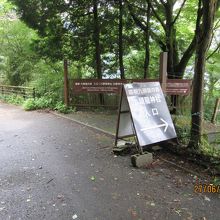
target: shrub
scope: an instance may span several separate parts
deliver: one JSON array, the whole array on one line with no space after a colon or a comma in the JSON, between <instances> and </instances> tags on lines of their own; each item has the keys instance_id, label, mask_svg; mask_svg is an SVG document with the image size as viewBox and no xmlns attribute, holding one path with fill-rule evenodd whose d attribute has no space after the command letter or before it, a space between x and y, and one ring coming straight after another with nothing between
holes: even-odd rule
<instances>
[{"instance_id":1,"label":"shrub","mask_svg":"<svg viewBox=\"0 0 220 220\"><path fill-rule=\"evenodd\" d=\"M53 108L52 101L52 99L50 98L44 97L39 98L35 99L36 108L38 109Z\"/></svg>"},{"instance_id":2,"label":"shrub","mask_svg":"<svg viewBox=\"0 0 220 220\"><path fill-rule=\"evenodd\" d=\"M51 98L45 97L40 97L42 98L37 98L35 99L31 98L26 100L23 104L23 108L27 111L39 109L43 109L47 108L59 111L60 112L66 114L75 111L73 108L70 108L66 106L63 102L58 102L54 104Z\"/></svg>"},{"instance_id":3,"label":"shrub","mask_svg":"<svg viewBox=\"0 0 220 220\"><path fill-rule=\"evenodd\" d=\"M23 104L23 108L27 111L34 110L36 109L36 104L34 99L33 98L29 98L31 99L27 99Z\"/></svg>"},{"instance_id":4,"label":"shrub","mask_svg":"<svg viewBox=\"0 0 220 220\"><path fill-rule=\"evenodd\" d=\"M75 109L67 107L64 103L60 102L57 102L57 103L54 108L54 110L56 110L60 112L65 114L75 111Z\"/></svg>"},{"instance_id":5,"label":"shrub","mask_svg":"<svg viewBox=\"0 0 220 220\"><path fill-rule=\"evenodd\" d=\"M0 99L1 99L8 103L18 105L22 105L24 101L24 98L22 96L12 95L0 95Z\"/></svg>"},{"instance_id":6,"label":"shrub","mask_svg":"<svg viewBox=\"0 0 220 220\"><path fill-rule=\"evenodd\" d=\"M173 119L174 122L177 135L178 138L180 142L181 143L185 145L187 145L189 141L190 135L191 120L190 118L186 116L175 115L174 114Z\"/></svg>"}]
</instances>

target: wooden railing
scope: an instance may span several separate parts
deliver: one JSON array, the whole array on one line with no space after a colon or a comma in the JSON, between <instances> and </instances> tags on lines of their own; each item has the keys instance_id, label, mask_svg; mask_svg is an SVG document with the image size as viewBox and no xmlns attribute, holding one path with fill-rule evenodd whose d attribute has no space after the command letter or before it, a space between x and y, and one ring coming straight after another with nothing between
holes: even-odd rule
<instances>
[{"instance_id":1,"label":"wooden railing","mask_svg":"<svg viewBox=\"0 0 220 220\"><path fill-rule=\"evenodd\" d=\"M11 95L22 96L24 99L29 98L35 98L35 88L31 87L15 86L4 85L0 85L0 94L5 95Z\"/></svg>"}]
</instances>

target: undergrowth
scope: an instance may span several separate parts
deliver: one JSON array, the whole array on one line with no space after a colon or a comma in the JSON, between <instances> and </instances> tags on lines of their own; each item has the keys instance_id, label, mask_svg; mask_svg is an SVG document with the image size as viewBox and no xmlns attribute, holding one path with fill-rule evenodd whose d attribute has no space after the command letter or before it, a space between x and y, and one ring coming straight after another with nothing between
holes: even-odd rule
<instances>
[{"instance_id":1,"label":"undergrowth","mask_svg":"<svg viewBox=\"0 0 220 220\"><path fill-rule=\"evenodd\" d=\"M186 116L176 115L173 116L173 122L174 122L177 135L178 141L182 146L188 146L190 140L190 136L191 128L190 129L191 123L191 118ZM201 142L197 153L198 153L216 158L220 158L220 138L219 133L216 133L216 136L211 142L208 137L210 135L208 134L203 134L201 138Z\"/></svg>"},{"instance_id":2,"label":"undergrowth","mask_svg":"<svg viewBox=\"0 0 220 220\"><path fill-rule=\"evenodd\" d=\"M76 111L75 110L75 109L71 107L67 107L64 103L60 101L54 102L52 98L47 97L33 98L24 99L23 97L14 95L0 95L0 99L7 103L18 105L22 106L24 110L28 111L40 109L49 109L58 111L65 114Z\"/></svg>"}]
</instances>

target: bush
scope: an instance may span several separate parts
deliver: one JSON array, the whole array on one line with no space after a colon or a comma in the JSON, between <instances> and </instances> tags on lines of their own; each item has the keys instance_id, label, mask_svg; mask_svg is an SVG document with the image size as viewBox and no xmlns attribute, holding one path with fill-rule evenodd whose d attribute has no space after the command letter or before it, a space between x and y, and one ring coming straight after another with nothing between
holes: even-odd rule
<instances>
[{"instance_id":1,"label":"bush","mask_svg":"<svg viewBox=\"0 0 220 220\"><path fill-rule=\"evenodd\" d=\"M191 123L191 118L190 118L186 116L174 115L173 118L173 120L175 127L178 139L179 140L181 144L187 145L189 141L190 137Z\"/></svg>"},{"instance_id":2,"label":"bush","mask_svg":"<svg viewBox=\"0 0 220 220\"><path fill-rule=\"evenodd\" d=\"M35 100L36 108L38 109L53 108L52 99L50 98L44 97L40 97L42 98L36 98Z\"/></svg>"},{"instance_id":3,"label":"bush","mask_svg":"<svg viewBox=\"0 0 220 220\"><path fill-rule=\"evenodd\" d=\"M34 110L36 109L36 104L34 99L33 98L29 98L31 99L27 99L23 104L23 108L27 111Z\"/></svg>"},{"instance_id":4,"label":"bush","mask_svg":"<svg viewBox=\"0 0 220 220\"><path fill-rule=\"evenodd\" d=\"M31 98L26 100L23 104L23 108L28 111L38 109L52 108L53 107L51 103L52 103L52 100L50 99L45 98L47 97L40 97L42 98L37 98L35 99Z\"/></svg>"},{"instance_id":5,"label":"bush","mask_svg":"<svg viewBox=\"0 0 220 220\"><path fill-rule=\"evenodd\" d=\"M65 114L75 111L75 109L67 107L64 103L60 102L58 102L54 108L54 110L56 110L60 112Z\"/></svg>"},{"instance_id":6,"label":"bush","mask_svg":"<svg viewBox=\"0 0 220 220\"><path fill-rule=\"evenodd\" d=\"M43 109L47 108L59 111L60 112L66 114L74 111L74 109L72 108L67 107L63 102L58 102L54 104L51 98L43 97L39 98L35 98L37 99L30 98L32 99L27 99L23 104L23 108L27 111L39 109Z\"/></svg>"},{"instance_id":7,"label":"bush","mask_svg":"<svg viewBox=\"0 0 220 220\"><path fill-rule=\"evenodd\" d=\"M16 105L22 105L24 101L24 98L20 96L12 95L0 95L0 99L1 99L8 103Z\"/></svg>"}]
</instances>

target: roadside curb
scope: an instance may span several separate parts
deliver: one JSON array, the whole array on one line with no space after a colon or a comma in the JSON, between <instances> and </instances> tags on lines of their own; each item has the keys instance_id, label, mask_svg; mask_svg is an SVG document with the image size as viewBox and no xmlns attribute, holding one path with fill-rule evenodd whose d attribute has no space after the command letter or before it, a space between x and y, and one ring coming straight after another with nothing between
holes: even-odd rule
<instances>
[{"instance_id":1,"label":"roadside curb","mask_svg":"<svg viewBox=\"0 0 220 220\"><path fill-rule=\"evenodd\" d=\"M114 136L116 135L110 132L108 132L102 129L95 126L90 125L75 119L71 118L59 113L52 111L48 111L52 114L59 117L69 120L78 124L81 125L85 126L93 130L95 130L104 134L112 138L116 137Z\"/></svg>"}]
</instances>

